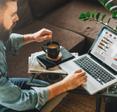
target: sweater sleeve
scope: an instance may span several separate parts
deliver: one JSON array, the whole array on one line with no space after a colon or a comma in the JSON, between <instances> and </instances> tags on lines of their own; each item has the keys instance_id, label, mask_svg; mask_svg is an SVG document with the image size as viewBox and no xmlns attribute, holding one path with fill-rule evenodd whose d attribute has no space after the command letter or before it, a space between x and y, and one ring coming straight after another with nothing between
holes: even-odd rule
<instances>
[{"instance_id":1,"label":"sweater sleeve","mask_svg":"<svg viewBox=\"0 0 117 112\"><path fill-rule=\"evenodd\" d=\"M12 33L9 38L9 39L6 43L6 45L5 43L7 51L12 53L15 54L16 54L19 49L24 45L24 39L23 35L14 33Z\"/></svg>"}]
</instances>

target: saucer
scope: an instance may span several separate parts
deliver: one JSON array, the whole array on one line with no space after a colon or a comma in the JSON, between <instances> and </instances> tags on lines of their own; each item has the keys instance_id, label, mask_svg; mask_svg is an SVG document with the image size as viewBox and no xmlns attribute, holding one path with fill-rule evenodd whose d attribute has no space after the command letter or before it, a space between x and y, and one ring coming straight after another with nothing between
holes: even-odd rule
<instances>
[{"instance_id":1,"label":"saucer","mask_svg":"<svg viewBox=\"0 0 117 112\"><path fill-rule=\"evenodd\" d=\"M61 60L62 56L62 55L61 51L56 59L51 58L46 55L46 58L52 61L57 61Z\"/></svg>"}]
</instances>

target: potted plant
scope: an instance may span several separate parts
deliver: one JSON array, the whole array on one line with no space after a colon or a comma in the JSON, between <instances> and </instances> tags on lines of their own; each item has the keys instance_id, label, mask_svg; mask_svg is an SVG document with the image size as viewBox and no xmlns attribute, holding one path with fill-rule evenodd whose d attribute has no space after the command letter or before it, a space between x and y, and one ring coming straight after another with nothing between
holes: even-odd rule
<instances>
[{"instance_id":1,"label":"potted plant","mask_svg":"<svg viewBox=\"0 0 117 112\"><path fill-rule=\"evenodd\" d=\"M79 19L83 21L88 21L86 20L93 21L91 20L96 21L106 26L111 28L114 30L116 30L117 32L117 28L116 24L114 28L113 28L110 26L109 24L112 19L115 20L117 19L117 4L116 6L117 2L117 1L113 0L98 0L107 10L111 12L111 16L109 18L105 13L97 12L92 12L86 11L88 12L82 12L80 15Z\"/></svg>"}]
</instances>

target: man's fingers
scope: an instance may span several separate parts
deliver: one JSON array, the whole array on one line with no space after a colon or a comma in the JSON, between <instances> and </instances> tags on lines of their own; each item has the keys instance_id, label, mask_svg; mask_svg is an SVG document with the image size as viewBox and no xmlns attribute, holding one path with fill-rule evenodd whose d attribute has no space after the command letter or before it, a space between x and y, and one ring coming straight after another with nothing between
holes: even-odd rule
<instances>
[{"instance_id":1,"label":"man's fingers","mask_svg":"<svg viewBox=\"0 0 117 112\"><path fill-rule=\"evenodd\" d=\"M51 40L52 38L52 31L45 28L42 29L37 32L33 34L33 36L35 40L35 41L40 42L47 40Z\"/></svg>"},{"instance_id":2,"label":"man's fingers","mask_svg":"<svg viewBox=\"0 0 117 112\"><path fill-rule=\"evenodd\" d=\"M41 38L44 42L44 40L48 40L52 38L52 35L44 35L46 36L42 36Z\"/></svg>"},{"instance_id":3,"label":"man's fingers","mask_svg":"<svg viewBox=\"0 0 117 112\"><path fill-rule=\"evenodd\" d=\"M77 76L78 82L82 83L81 84L87 81L87 76L85 74L87 73L83 72L80 72L82 73L78 73Z\"/></svg>"},{"instance_id":4,"label":"man's fingers","mask_svg":"<svg viewBox=\"0 0 117 112\"><path fill-rule=\"evenodd\" d=\"M80 69L76 71L75 72L75 73L79 73L83 71Z\"/></svg>"},{"instance_id":5,"label":"man's fingers","mask_svg":"<svg viewBox=\"0 0 117 112\"><path fill-rule=\"evenodd\" d=\"M86 84L87 80L86 76L85 78L80 79L80 85L82 85L82 86Z\"/></svg>"},{"instance_id":6,"label":"man's fingers","mask_svg":"<svg viewBox=\"0 0 117 112\"><path fill-rule=\"evenodd\" d=\"M88 79L84 79L82 82L82 86L86 84L87 80Z\"/></svg>"},{"instance_id":7,"label":"man's fingers","mask_svg":"<svg viewBox=\"0 0 117 112\"><path fill-rule=\"evenodd\" d=\"M52 31L48 29L44 28L43 27L43 31L46 31L52 33Z\"/></svg>"},{"instance_id":8,"label":"man's fingers","mask_svg":"<svg viewBox=\"0 0 117 112\"><path fill-rule=\"evenodd\" d=\"M87 76L82 76L82 78L81 76L79 80L80 80L82 81L87 80Z\"/></svg>"},{"instance_id":9,"label":"man's fingers","mask_svg":"<svg viewBox=\"0 0 117 112\"><path fill-rule=\"evenodd\" d=\"M77 74L77 77L81 77L85 76L86 73L83 71L75 74Z\"/></svg>"},{"instance_id":10,"label":"man's fingers","mask_svg":"<svg viewBox=\"0 0 117 112\"><path fill-rule=\"evenodd\" d=\"M83 81L87 81L87 76L85 76L83 77L82 78Z\"/></svg>"},{"instance_id":11,"label":"man's fingers","mask_svg":"<svg viewBox=\"0 0 117 112\"><path fill-rule=\"evenodd\" d=\"M44 28L40 31L42 31L42 35L52 35L52 31L48 29Z\"/></svg>"}]
</instances>

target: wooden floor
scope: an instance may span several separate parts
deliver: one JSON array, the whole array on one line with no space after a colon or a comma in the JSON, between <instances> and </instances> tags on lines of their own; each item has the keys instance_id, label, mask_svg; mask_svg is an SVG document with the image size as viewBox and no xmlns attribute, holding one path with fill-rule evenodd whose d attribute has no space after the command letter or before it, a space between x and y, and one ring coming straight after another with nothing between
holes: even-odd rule
<instances>
[{"instance_id":1,"label":"wooden floor","mask_svg":"<svg viewBox=\"0 0 117 112\"><path fill-rule=\"evenodd\" d=\"M95 104L96 106L95 100L95 96L83 95L75 94L77 93L74 93L70 94L65 98L64 99L54 110L53 112L95 112L95 106L96 108ZM104 112L104 104L102 100L101 112Z\"/></svg>"}]
</instances>

